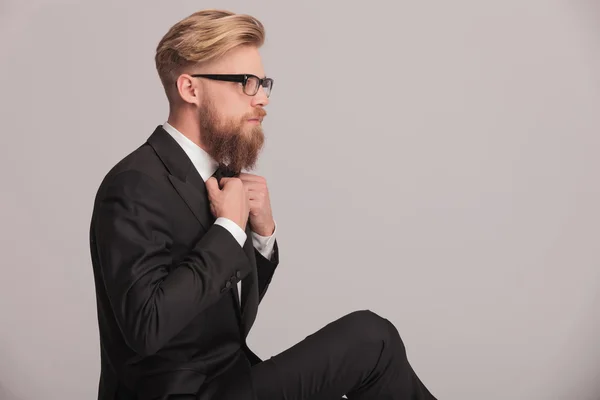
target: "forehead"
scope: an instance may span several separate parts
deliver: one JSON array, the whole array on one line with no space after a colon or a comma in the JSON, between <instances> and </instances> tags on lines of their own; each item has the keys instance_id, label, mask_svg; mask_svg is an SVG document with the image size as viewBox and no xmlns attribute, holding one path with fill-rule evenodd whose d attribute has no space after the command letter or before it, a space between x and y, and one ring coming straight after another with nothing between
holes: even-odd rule
<instances>
[{"instance_id":1,"label":"forehead","mask_svg":"<svg viewBox=\"0 0 600 400\"><path fill-rule=\"evenodd\" d=\"M213 69L216 69L215 73L234 74L242 74L247 73L256 75L263 78L265 74L259 50L256 46L241 46L233 49L228 52L222 57L214 63Z\"/></svg>"}]
</instances>

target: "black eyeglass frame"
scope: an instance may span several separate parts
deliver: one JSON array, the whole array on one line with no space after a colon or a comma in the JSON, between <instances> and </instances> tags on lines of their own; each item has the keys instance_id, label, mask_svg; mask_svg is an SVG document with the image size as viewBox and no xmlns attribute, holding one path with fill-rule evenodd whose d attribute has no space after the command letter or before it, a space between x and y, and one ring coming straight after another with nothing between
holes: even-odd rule
<instances>
[{"instance_id":1,"label":"black eyeglass frame","mask_svg":"<svg viewBox=\"0 0 600 400\"><path fill-rule=\"evenodd\" d=\"M192 74L191 77L204 78L220 81L234 82L243 84L244 93L249 96L254 96L261 87L268 87L267 97L271 97L270 96L274 82L273 78L267 78L269 77L261 78L252 74ZM254 78L258 80L258 84L255 92L251 94L246 91L246 85L249 78ZM266 83L269 86L265 86Z\"/></svg>"}]
</instances>

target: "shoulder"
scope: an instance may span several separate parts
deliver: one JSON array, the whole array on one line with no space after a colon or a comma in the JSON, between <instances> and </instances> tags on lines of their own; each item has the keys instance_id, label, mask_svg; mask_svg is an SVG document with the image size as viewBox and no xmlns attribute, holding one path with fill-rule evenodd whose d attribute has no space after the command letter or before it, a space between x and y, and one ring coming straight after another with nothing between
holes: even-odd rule
<instances>
[{"instance_id":1,"label":"shoulder","mask_svg":"<svg viewBox=\"0 0 600 400\"><path fill-rule=\"evenodd\" d=\"M164 185L168 182L166 169L152 148L148 143L145 143L114 164L102 179L96 192L95 198L96 202L110 195L115 195L146 196L160 193L164 189Z\"/></svg>"}]
</instances>

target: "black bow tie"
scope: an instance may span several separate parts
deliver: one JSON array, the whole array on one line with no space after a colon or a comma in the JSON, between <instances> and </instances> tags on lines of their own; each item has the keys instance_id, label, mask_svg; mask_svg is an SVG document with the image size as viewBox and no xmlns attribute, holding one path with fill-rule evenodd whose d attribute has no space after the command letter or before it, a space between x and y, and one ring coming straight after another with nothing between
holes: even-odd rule
<instances>
[{"instance_id":1,"label":"black bow tie","mask_svg":"<svg viewBox=\"0 0 600 400\"><path fill-rule=\"evenodd\" d=\"M239 174L228 168L226 167L228 166L220 165L212 176L216 178L219 183L219 187L220 186L221 178L228 177L234 177L239 175Z\"/></svg>"}]
</instances>

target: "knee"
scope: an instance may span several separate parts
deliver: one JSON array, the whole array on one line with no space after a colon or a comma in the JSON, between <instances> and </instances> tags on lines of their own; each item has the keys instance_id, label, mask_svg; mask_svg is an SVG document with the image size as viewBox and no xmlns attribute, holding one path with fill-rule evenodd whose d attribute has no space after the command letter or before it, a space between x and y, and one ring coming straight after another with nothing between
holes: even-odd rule
<instances>
[{"instance_id":1,"label":"knee","mask_svg":"<svg viewBox=\"0 0 600 400\"><path fill-rule=\"evenodd\" d=\"M399 345L403 348L403 344L398 331L394 325L387 319L370 310L361 310L350 313L346 316L351 330L361 337L362 340L377 341L384 341L384 342L394 346Z\"/></svg>"}]
</instances>

